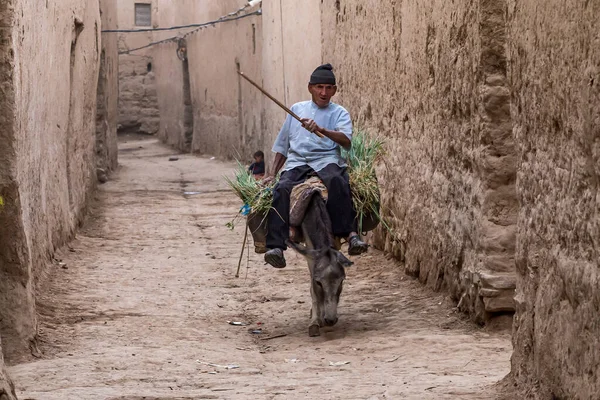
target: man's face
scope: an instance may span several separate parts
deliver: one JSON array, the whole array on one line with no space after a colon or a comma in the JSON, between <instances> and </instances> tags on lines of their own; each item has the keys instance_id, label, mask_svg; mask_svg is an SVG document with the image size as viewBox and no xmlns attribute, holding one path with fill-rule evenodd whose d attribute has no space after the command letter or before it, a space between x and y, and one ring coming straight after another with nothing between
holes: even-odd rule
<instances>
[{"instance_id":1,"label":"man's face","mask_svg":"<svg viewBox=\"0 0 600 400\"><path fill-rule=\"evenodd\" d=\"M258 155L259 156L254 156L255 163L256 162L258 163L263 161L263 157Z\"/></svg>"},{"instance_id":2,"label":"man's face","mask_svg":"<svg viewBox=\"0 0 600 400\"><path fill-rule=\"evenodd\" d=\"M327 107L329 104L331 99L335 94L338 88L334 85L328 84L320 84L310 85L309 83L308 88L309 92L311 93L313 102L318 106L322 108Z\"/></svg>"}]
</instances>

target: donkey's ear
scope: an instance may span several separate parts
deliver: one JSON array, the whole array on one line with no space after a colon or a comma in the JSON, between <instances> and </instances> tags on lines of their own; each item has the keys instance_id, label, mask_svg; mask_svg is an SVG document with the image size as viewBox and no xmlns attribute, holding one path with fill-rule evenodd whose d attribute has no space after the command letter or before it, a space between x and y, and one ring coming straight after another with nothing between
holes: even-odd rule
<instances>
[{"instance_id":1,"label":"donkey's ear","mask_svg":"<svg viewBox=\"0 0 600 400\"><path fill-rule=\"evenodd\" d=\"M332 249L332 258L335 257L334 260L335 260L341 265L345 268L349 267L353 265L353 262L351 261L339 251Z\"/></svg>"}]
</instances>

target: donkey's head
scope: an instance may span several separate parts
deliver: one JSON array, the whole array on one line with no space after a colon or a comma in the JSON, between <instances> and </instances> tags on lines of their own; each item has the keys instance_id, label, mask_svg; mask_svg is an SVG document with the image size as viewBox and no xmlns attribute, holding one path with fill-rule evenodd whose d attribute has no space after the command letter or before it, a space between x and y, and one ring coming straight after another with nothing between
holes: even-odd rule
<instances>
[{"instance_id":1,"label":"donkey's head","mask_svg":"<svg viewBox=\"0 0 600 400\"><path fill-rule=\"evenodd\" d=\"M345 277L345 268L354 264L349 260L340 252L334 249L325 247L320 249L315 250L309 249L304 246L289 242L288 246L292 248L302 255L307 259L311 273L311 281L313 295L316 299L320 309L311 312L320 312L319 319L327 326L332 326L336 324L338 320L337 313L337 308L342 290Z\"/></svg>"}]
</instances>

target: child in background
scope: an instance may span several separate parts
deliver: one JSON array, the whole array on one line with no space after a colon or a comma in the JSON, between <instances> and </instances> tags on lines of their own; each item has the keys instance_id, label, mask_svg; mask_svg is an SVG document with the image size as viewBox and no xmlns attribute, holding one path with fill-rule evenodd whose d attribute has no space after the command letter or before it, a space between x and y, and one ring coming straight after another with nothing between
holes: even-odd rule
<instances>
[{"instance_id":1,"label":"child in background","mask_svg":"<svg viewBox=\"0 0 600 400\"><path fill-rule=\"evenodd\" d=\"M250 165L249 170L253 175L256 179L261 179L264 177L265 171L264 153L262 151L258 151L254 153L253 157L255 162Z\"/></svg>"}]
</instances>

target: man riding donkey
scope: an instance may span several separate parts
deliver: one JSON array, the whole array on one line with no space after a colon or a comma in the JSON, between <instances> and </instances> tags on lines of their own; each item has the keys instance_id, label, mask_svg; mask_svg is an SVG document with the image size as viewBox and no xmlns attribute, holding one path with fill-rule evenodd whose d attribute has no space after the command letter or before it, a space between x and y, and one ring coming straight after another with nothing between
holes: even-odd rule
<instances>
[{"instance_id":1,"label":"man riding donkey","mask_svg":"<svg viewBox=\"0 0 600 400\"><path fill-rule=\"evenodd\" d=\"M330 64L320 65L312 74L308 86L312 100L297 103L290 109L301 118L302 123L288 116L273 146L272 150L276 155L263 182L271 181L283 167L284 170L273 192L273 206L268 216L268 230L266 245L265 261L276 268L283 268L287 265L283 253L287 249L286 242L290 237L289 215L290 211L290 197L293 187L302 183L309 177L316 174L322 181L328 190L327 209L331 222L333 236L347 239L349 255L359 255L367 251L368 245L362 241L357 232L356 213L354 209L345 160L341 157L341 148L347 149L351 148L352 130L352 122L347 110L331 101L337 90L335 75ZM292 227L292 240L294 240L295 227ZM311 133L319 133L322 137Z\"/></svg>"}]
</instances>

